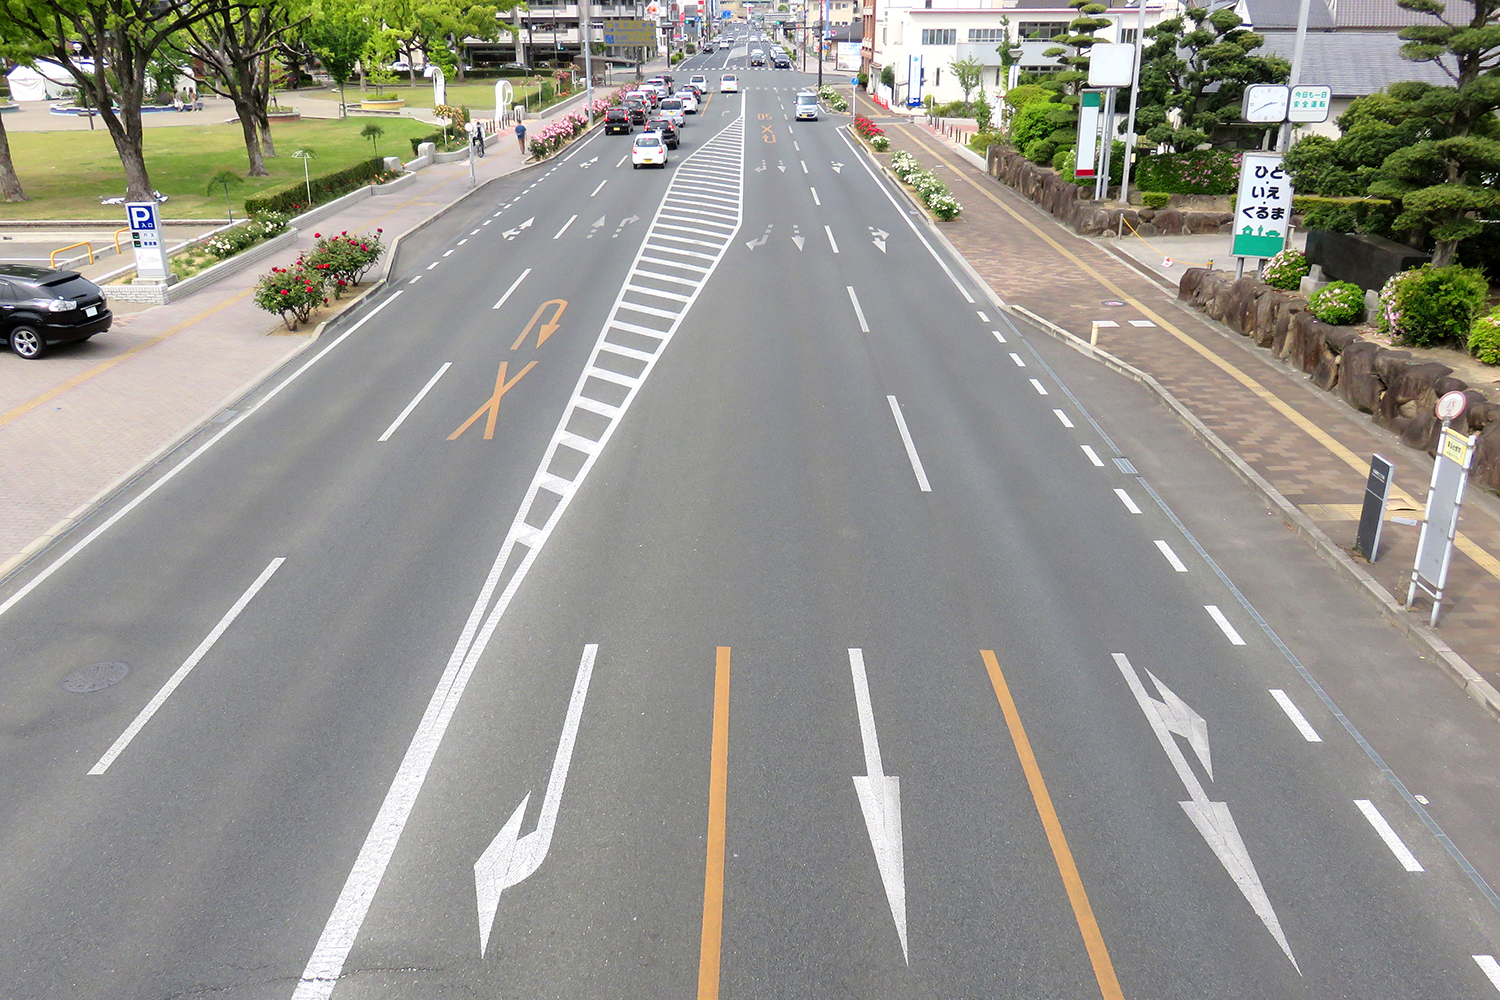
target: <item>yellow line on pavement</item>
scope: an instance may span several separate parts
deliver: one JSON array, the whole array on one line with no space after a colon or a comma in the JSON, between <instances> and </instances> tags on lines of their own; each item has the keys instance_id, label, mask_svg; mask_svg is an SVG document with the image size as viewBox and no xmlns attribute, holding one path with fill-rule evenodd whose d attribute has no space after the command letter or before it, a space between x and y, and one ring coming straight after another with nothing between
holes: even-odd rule
<instances>
[{"instance_id":1,"label":"yellow line on pavement","mask_svg":"<svg viewBox=\"0 0 1500 1000\"><path fill-rule=\"evenodd\" d=\"M1360 476L1368 474L1368 464L1352 451L1300 412L1239 368L1169 322L1069 250L1042 229L987 190L921 140L911 126L903 126L916 144L950 169L961 179L1047 243L1118 298L1126 302L1181 342L1210 362L1291 421ZM1500 560L1460 532L1455 541L1456 547L1496 579L1500 579ZM1391 496L1396 500L1426 509L1403 491L1393 487Z\"/></svg>"},{"instance_id":2,"label":"yellow line on pavement","mask_svg":"<svg viewBox=\"0 0 1500 1000\"><path fill-rule=\"evenodd\" d=\"M1123 993L1075 863L1021 719L993 650L982 650L981 654L1006 721L1077 922L1099 986L1103 1000L1123 1000Z\"/></svg>"},{"instance_id":3,"label":"yellow line on pavement","mask_svg":"<svg viewBox=\"0 0 1500 1000\"><path fill-rule=\"evenodd\" d=\"M251 294L255 289L249 288L221 303L201 312L154 337L143 341L114 357L101 362L0 415L0 428L5 426L34 409L138 354L156 345Z\"/></svg>"},{"instance_id":4,"label":"yellow line on pavement","mask_svg":"<svg viewBox=\"0 0 1500 1000\"><path fill-rule=\"evenodd\" d=\"M730 671L730 647L717 647L711 754L709 812L707 835L707 852L697 1000L715 1000L719 997L727 802L727 769Z\"/></svg>"}]
</instances>

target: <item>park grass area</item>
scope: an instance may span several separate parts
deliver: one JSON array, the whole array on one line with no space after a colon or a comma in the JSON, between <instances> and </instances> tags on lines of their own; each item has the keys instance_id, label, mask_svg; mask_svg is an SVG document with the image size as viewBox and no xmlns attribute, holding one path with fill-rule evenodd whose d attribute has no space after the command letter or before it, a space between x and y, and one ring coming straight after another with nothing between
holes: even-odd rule
<instances>
[{"instance_id":1,"label":"park grass area","mask_svg":"<svg viewBox=\"0 0 1500 1000\"><path fill-rule=\"evenodd\" d=\"M304 120L273 125L272 134L279 156L265 160L270 177L249 179L242 131L238 123L145 129L145 156L153 187L171 198L161 209L165 220L224 218L227 206L222 188L206 191L207 179L226 169L242 177L242 183L228 187L236 218L242 216L245 197L287 187L304 179L303 161L290 155L296 148L309 148L318 155L309 164L314 175L336 171L377 155L410 158L409 138L431 133L432 125L407 118L374 119L365 117L342 120ZM100 205L100 198L124 194L123 168L107 133L102 127L94 131L11 132L7 138L28 202L0 204L0 219L97 219L123 215L123 207ZM373 121L385 130L375 147L358 133Z\"/></svg>"},{"instance_id":2,"label":"park grass area","mask_svg":"<svg viewBox=\"0 0 1500 1000\"><path fill-rule=\"evenodd\" d=\"M474 116L487 117L494 112L495 79L459 83L449 80L446 87L446 99L449 106L468 107ZM405 99L407 108L434 108L433 88L430 80L424 80L419 77L419 82L413 87L403 81L382 88L387 97ZM522 78L509 78L515 97L515 103L534 104L539 88L539 82ZM351 105L362 99L374 100L379 99L372 84L364 93L358 92L357 88L349 88L348 99Z\"/></svg>"}]
</instances>

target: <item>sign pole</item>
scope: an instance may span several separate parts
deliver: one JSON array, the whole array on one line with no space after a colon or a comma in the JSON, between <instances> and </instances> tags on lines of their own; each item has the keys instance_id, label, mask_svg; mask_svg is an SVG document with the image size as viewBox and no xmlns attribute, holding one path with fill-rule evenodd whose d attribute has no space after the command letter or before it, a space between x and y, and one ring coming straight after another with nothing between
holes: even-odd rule
<instances>
[{"instance_id":1,"label":"sign pole","mask_svg":"<svg viewBox=\"0 0 1500 1000\"><path fill-rule=\"evenodd\" d=\"M1362 510L1357 532L1356 549L1372 564L1377 560L1380 539L1394 471L1394 464L1378 454L1372 457Z\"/></svg>"},{"instance_id":2,"label":"sign pole","mask_svg":"<svg viewBox=\"0 0 1500 1000\"><path fill-rule=\"evenodd\" d=\"M1409 609L1413 606L1419 589L1432 597L1433 604L1429 619L1430 627L1437 627L1464 493L1477 436L1466 436L1450 428L1452 421L1463 413L1467 405L1467 396L1461 392L1450 392L1440 399L1435 414L1443 420L1416 556L1405 606Z\"/></svg>"}]
</instances>

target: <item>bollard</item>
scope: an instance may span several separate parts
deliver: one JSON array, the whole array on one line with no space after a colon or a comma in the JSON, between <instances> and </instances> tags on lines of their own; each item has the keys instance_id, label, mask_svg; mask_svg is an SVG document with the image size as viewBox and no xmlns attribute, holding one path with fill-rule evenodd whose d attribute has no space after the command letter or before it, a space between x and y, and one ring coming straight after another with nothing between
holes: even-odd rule
<instances>
[{"instance_id":1,"label":"bollard","mask_svg":"<svg viewBox=\"0 0 1500 1000\"><path fill-rule=\"evenodd\" d=\"M1090 347L1097 347L1100 325L1099 321L1093 321L1091 324Z\"/></svg>"}]
</instances>

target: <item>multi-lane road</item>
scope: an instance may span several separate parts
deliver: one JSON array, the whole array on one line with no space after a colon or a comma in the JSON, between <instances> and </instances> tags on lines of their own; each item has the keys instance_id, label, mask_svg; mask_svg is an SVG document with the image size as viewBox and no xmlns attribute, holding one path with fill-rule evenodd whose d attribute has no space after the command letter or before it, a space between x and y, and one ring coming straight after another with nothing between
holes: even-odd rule
<instances>
[{"instance_id":1,"label":"multi-lane road","mask_svg":"<svg viewBox=\"0 0 1500 1000\"><path fill-rule=\"evenodd\" d=\"M1412 759L1376 697L1340 713L1340 684L1368 669L1421 679L1459 737L1495 735L1351 595L1289 592L1302 556L1241 487L1132 387L1012 322L833 119L790 121L801 73L744 70L744 41L676 71L738 69L743 93L712 95L665 170L631 170L627 139L594 134L555 160L493 183L404 246L387 295L237 404L0 588L0 996L17 998L792 997L1468 998L1500 996L1495 831L1455 815L1455 837L1402 779L1435 793L1447 763Z\"/></svg>"}]
</instances>

